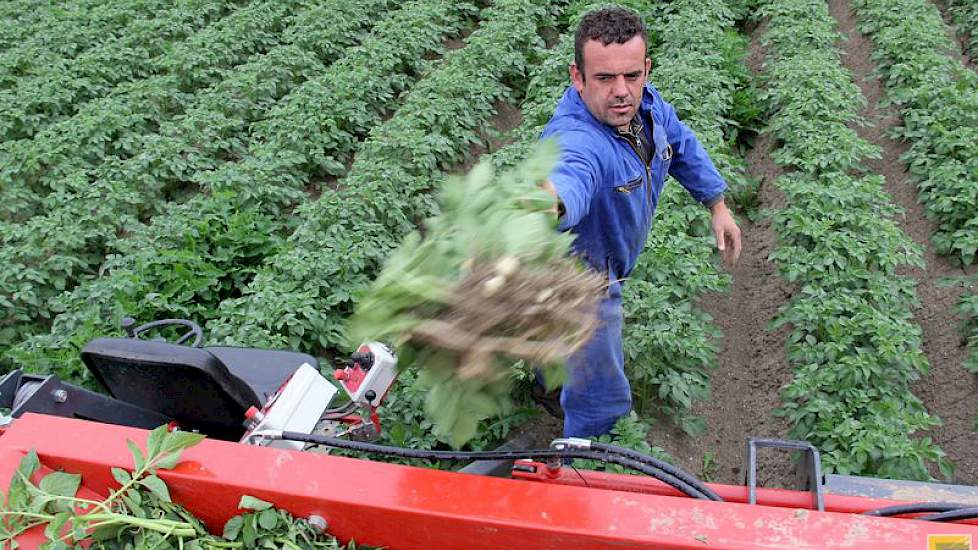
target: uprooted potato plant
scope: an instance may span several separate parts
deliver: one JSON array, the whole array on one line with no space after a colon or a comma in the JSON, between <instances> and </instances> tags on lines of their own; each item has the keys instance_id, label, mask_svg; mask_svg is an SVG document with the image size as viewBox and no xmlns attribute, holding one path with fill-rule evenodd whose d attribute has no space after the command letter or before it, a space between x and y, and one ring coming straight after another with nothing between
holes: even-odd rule
<instances>
[{"instance_id":1,"label":"uprooted potato plant","mask_svg":"<svg viewBox=\"0 0 978 550\"><path fill-rule=\"evenodd\" d=\"M598 324L596 313L607 283L606 277L586 269L583 263L569 255L573 236L556 231L555 198L540 186L556 159L556 147L550 143L540 146L530 158L511 171L495 175L489 163L481 163L463 179L449 180L438 195L442 213L426 222L423 232L410 233L388 260L384 270L361 301L346 331L350 341L386 340L396 348L401 366L417 365L430 388L425 406L439 436L458 447L475 435L478 421L507 410L511 405L508 393L513 360L522 359L540 367L548 385L560 384L565 359L587 341Z\"/></svg>"}]
</instances>

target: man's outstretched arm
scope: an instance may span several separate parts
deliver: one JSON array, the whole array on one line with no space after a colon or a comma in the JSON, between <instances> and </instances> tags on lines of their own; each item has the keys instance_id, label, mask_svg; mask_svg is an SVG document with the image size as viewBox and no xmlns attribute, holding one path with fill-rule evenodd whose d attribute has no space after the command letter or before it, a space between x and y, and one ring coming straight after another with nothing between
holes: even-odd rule
<instances>
[{"instance_id":1,"label":"man's outstretched arm","mask_svg":"<svg viewBox=\"0 0 978 550\"><path fill-rule=\"evenodd\" d=\"M669 172L694 198L702 203L710 210L712 217L711 223L717 246L725 264L732 268L738 261L742 246L741 233L724 201L724 192L727 187L725 182L715 167L699 140L689 128L679 120L672 106L663 100L665 115L666 134L674 151L674 155Z\"/></svg>"}]
</instances>

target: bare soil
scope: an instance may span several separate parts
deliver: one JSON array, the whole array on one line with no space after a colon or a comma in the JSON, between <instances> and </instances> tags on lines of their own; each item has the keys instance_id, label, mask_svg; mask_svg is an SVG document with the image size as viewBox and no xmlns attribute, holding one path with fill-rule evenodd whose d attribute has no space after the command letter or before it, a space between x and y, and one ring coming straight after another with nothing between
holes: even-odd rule
<instances>
[{"instance_id":1,"label":"bare soil","mask_svg":"<svg viewBox=\"0 0 978 550\"><path fill-rule=\"evenodd\" d=\"M676 459L677 465L717 482L736 484L745 483L746 445L750 437L787 438L789 425L771 413L780 405L780 389L792 379L792 371L785 358L785 344L789 329L785 327L773 332L765 328L789 299L794 289L778 275L776 266L768 260L769 253L777 247L776 235L767 219L752 224L746 217L738 220L741 229L743 246L740 260L732 272L733 284L729 294L704 296L700 301L699 306L714 317L714 323L723 331L722 348L718 354L718 368L711 374L712 400L695 404L694 413L706 420L708 427L704 436L692 437L662 421L651 430L650 443L663 447ZM760 135L747 155L750 175L760 181L759 195L763 207L776 207L785 203L784 197L773 183L783 172L772 160L771 153L775 145L769 136ZM795 487L790 458L772 451L759 453L758 481L761 486ZM760 40L766 30L763 25L753 33L747 64L755 76L761 72L764 53Z\"/></svg>"},{"instance_id":2,"label":"bare soil","mask_svg":"<svg viewBox=\"0 0 978 550\"><path fill-rule=\"evenodd\" d=\"M464 174L477 164L483 154L492 153L511 142L510 132L522 123L522 114L519 108L504 102L498 101L494 105L496 113L489 126L479 130L481 143L473 144L466 156L466 160L456 169L449 172L456 174Z\"/></svg>"},{"instance_id":3,"label":"bare soil","mask_svg":"<svg viewBox=\"0 0 978 550\"><path fill-rule=\"evenodd\" d=\"M976 377L962 368L968 352L962 344L959 330L964 320L953 310L960 296L960 289L943 287L937 283L943 278L965 275L966 270L954 266L944 258L935 254L930 241L937 225L926 217L923 207L917 202L915 186L900 156L909 148L908 144L889 139L887 131L901 122L897 107L880 108L878 103L885 98L885 87L874 73L875 67L871 59L873 48L872 41L857 31L850 0L829 0L830 11L837 20L844 39L842 46L844 64L852 73L869 105L861 113L870 126L855 128L860 137L881 147L884 158L867 163L872 172L883 175L886 180L885 188L894 202L905 209L905 214L898 220L904 232L924 249L925 269L909 268L902 272L918 282L917 292L922 305L914 312L914 322L923 329L923 350L931 366L931 372L913 384L913 391L925 404L929 412L942 420L945 424L928 433L954 462L957 469L956 481L965 484L978 484L978 435L973 430L978 392Z\"/></svg>"}]
</instances>

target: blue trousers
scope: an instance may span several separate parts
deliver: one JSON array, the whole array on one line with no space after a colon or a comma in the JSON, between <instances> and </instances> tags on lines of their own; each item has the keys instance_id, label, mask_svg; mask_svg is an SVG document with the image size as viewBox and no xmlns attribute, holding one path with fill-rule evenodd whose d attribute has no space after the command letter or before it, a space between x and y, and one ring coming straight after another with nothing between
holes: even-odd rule
<instances>
[{"instance_id":1,"label":"blue trousers","mask_svg":"<svg viewBox=\"0 0 978 550\"><path fill-rule=\"evenodd\" d=\"M609 290L609 295L600 303L599 316L602 323L589 342L568 360L569 377L561 392L560 402L564 412L564 436L585 438L600 435L609 432L619 417L629 414L632 405L630 387L624 372L624 357L622 341L623 312L620 286L615 282Z\"/></svg>"}]
</instances>

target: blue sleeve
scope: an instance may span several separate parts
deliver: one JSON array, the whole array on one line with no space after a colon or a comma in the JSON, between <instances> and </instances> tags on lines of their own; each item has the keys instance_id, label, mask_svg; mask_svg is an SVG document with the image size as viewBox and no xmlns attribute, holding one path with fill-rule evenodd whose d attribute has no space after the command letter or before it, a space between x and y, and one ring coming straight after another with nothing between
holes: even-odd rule
<instances>
[{"instance_id":1,"label":"blue sleeve","mask_svg":"<svg viewBox=\"0 0 978 550\"><path fill-rule=\"evenodd\" d=\"M564 208L564 213L560 218L558 228L563 231L575 226L588 212L595 192L599 166L592 138L580 131L552 131L544 130L543 138L556 136L561 149L560 159L550 174L550 180L556 189L558 196Z\"/></svg>"},{"instance_id":2,"label":"blue sleeve","mask_svg":"<svg viewBox=\"0 0 978 550\"><path fill-rule=\"evenodd\" d=\"M714 165L705 149L692 131L680 121L673 107L660 98L663 109L667 138L673 150L673 156L669 172L696 200L703 204L710 205L720 198L728 186Z\"/></svg>"}]
</instances>

